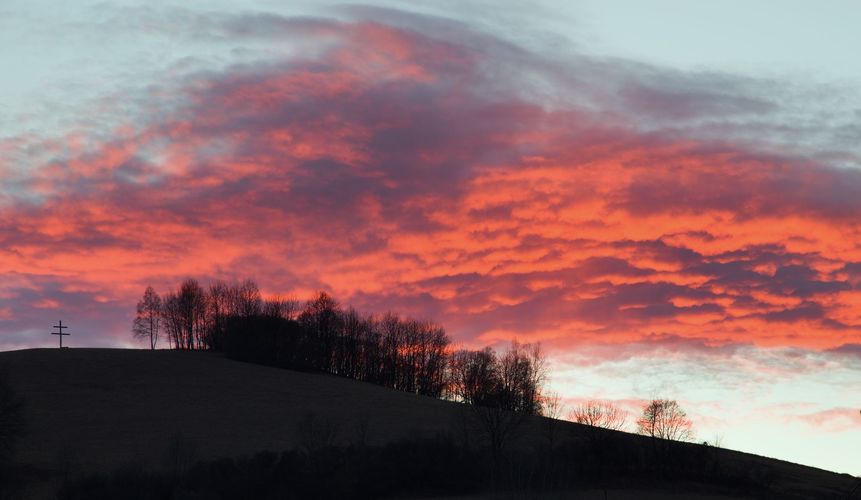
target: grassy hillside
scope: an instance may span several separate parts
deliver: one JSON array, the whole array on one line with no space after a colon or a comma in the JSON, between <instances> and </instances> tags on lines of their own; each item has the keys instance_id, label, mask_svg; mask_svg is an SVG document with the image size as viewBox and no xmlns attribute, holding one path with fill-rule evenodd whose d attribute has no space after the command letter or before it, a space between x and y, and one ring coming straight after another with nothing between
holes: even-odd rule
<instances>
[{"instance_id":1,"label":"grassy hillside","mask_svg":"<svg viewBox=\"0 0 861 500\"><path fill-rule=\"evenodd\" d=\"M303 437L296 432L300 421L312 412L338 429L338 441L345 444L359 440L361 421L367 424L366 443L374 444L463 429L463 405L400 392L334 376L304 373L232 361L213 353L197 352L94 349L39 349L0 353L0 366L6 369L16 390L26 397L25 415L29 430L20 445L17 461L54 474L68 470L71 475L112 470L123 464L135 462L154 469L161 466L178 432L195 460L250 455L262 450L282 450L296 446ZM773 481L790 491L809 492L809 498L851 490L852 477L727 450L710 450L721 454L723 460L767 469ZM544 439L542 419L533 419L521 433L520 446L528 446ZM565 422L557 428L560 441L582 440L583 427ZM629 440L643 439L628 435Z\"/></svg>"},{"instance_id":2,"label":"grassy hillside","mask_svg":"<svg viewBox=\"0 0 861 500\"><path fill-rule=\"evenodd\" d=\"M228 360L217 354L205 352L95 349L41 349L0 353L0 366L6 366L16 389L27 397L26 416L30 429L20 448L20 461L46 467L71 457L75 467L88 471L104 470L125 462L136 461L154 465L160 462L175 433L179 432L196 447L198 459L249 454L262 450L279 450L295 446L297 422L310 411L324 416L340 429L344 441L352 438L357 421L364 416L368 422L368 441L374 443L426 433L430 434L449 427L459 405L332 376L291 371Z\"/></svg>"}]
</instances>

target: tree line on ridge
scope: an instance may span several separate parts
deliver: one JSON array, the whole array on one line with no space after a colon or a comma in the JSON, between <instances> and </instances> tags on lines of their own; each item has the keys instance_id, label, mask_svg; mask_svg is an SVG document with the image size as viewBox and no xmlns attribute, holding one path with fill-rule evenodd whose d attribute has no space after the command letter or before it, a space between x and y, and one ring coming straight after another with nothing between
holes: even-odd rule
<instances>
[{"instance_id":1,"label":"tree line on ridge","mask_svg":"<svg viewBox=\"0 0 861 500\"><path fill-rule=\"evenodd\" d=\"M451 341L442 326L432 321L402 317L396 313L364 314L351 307L344 308L326 292L320 292L302 305L296 300L278 297L264 298L255 282L250 280L233 284L217 281L205 287L192 277L183 281L176 290L160 295L149 286L138 304L133 326L134 337L146 340L153 350L161 340L166 340L172 349L221 351L231 358L302 370L320 371L414 393L529 414L541 414L546 367L538 345L514 343L502 354L488 347L481 350L451 349Z\"/></svg>"}]
</instances>

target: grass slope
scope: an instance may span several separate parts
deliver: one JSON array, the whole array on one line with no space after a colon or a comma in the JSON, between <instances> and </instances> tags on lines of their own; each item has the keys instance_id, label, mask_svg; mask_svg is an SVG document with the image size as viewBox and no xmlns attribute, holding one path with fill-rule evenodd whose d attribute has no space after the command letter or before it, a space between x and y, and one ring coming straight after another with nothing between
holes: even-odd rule
<instances>
[{"instance_id":1,"label":"grass slope","mask_svg":"<svg viewBox=\"0 0 861 500\"><path fill-rule=\"evenodd\" d=\"M111 470L125 463L137 462L149 467L160 467L173 436L179 431L196 448L195 459L248 455L264 450L282 450L297 445L297 423L311 411L338 427L341 440L346 443L356 438L357 424L362 418L368 422L367 440L370 444L461 429L463 405L396 391L334 376L297 372L228 360L217 353L107 349L35 349L0 353L0 367L7 370L14 388L26 397L25 417L29 428L19 447L18 461L45 470L71 469L72 474ZM740 460L753 466L769 466L778 482L793 491L809 491L812 499L819 492L848 491L854 480L849 476L728 450L719 450L729 460ZM542 422L535 418L523 432L523 443L543 439ZM557 430L562 440L582 437L582 426L563 422Z\"/></svg>"},{"instance_id":2,"label":"grass slope","mask_svg":"<svg viewBox=\"0 0 861 500\"><path fill-rule=\"evenodd\" d=\"M446 429L459 405L328 375L304 373L232 361L216 353L106 349L39 349L0 353L0 366L5 366L16 389L25 396L28 432L20 446L19 461L47 467L71 457L75 466L87 471L109 470L122 463L135 461L154 466L161 461L173 435L179 432L197 448L197 459L250 454L263 450L281 450L295 445L297 422L310 411L326 417L339 428L347 441L360 416L366 414L369 422L368 440L370 444Z\"/></svg>"}]
</instances>

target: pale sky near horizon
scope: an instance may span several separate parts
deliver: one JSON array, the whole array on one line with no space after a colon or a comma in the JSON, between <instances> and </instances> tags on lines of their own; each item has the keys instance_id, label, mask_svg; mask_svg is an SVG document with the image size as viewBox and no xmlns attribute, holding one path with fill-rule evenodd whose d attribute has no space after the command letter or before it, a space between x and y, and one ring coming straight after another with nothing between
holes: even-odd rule
<instances>
[{"instance_id":1,"label":"pale sky near horizon","mask_svg":"<svg viewBox=\"0 0 861 500\"><path fill-rule=\"evenodd\" d=\"M272 293L330 288L340 300L374 310L393 309L436 319L460 342L475 345L516 337L543 340L555 360L553 387L572 402L592 397L611 399L634 411L642 399L661 394L679 398L694 416L700 441L723 435L727 447L861 475L861 383L861 228L857 169L861 164L861 63L861 1L601 1L375 1L370 4L419 14L369 10L330 2L258 0L191 2L4 0L0 13L0 225L0 349L53 345L53 339L39 336L42 320L63 313L88 333L77 338L93 346L131 346L125 326L148 279L166 288L182 277L255 277ZM312 86L295 81L286 69L304 49L327 76ZM332 234L346 234L347 250L309 256L300 246L327 245ZM311 212L282 200L304 200L304 193L335 199ZM327 116L321 139L289 120ZM152 229L146 197L157 187L162 226ZM142 244L117 226L152 231L154 241ZM251 250L245 243L254 235L282 235ZM290 270L267 274L281 258L297 263ZM380 122L400 124L404 129L377 135ZM557 98L554 109L536 96L542 88ZM275 206L285 225L262 223ZM343 52L315 53L316 43L344 48ZM290 158L284 172L272 170L272 158ZM382 28L352 27L356 20L377 22ZM370 262L382 266L377 274L360 271ZM333 213L352 223L328 226ZM241 136L245 126L259 133L254 140ZM221 158L217 147L239 141ZM233 197L233 205L224 210L221 197ZM186 117L207 127L183 126ZM548 317L537 326L525 319Z\"/></svg>"}]
</instances>

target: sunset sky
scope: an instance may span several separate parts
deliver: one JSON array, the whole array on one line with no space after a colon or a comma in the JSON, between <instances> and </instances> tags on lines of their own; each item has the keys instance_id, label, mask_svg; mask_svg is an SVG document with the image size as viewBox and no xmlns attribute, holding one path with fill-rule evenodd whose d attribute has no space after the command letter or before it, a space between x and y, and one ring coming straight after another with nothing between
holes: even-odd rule
<instances>
[{"instance_id":1,"label":"sunset sky","mask_svg":"<svg viewBox=\"0 0 861 500\"><path fill-rule=\"evenodd\" d=\"M571 406L588 397L613 401L634 413L651 396L675 397L692 416L699 442L721 436L726 447L861 475L861 96L860 33L861 3L849 1L693 2L688 1L380 2L369 5L255 0L190 2L5 0L0 9L0 287L0 350L55 346L50 327L60 319L70 326L72 347L139 346L129 335L134 306L149 283L163 293L189 275L201 280L255 278L264 292L306 298L319 289L363 311L399 313L439 321L461 347L501 346L512 338L541 342L552 363L551 387Z\"/></svg>"}]
</instances>

